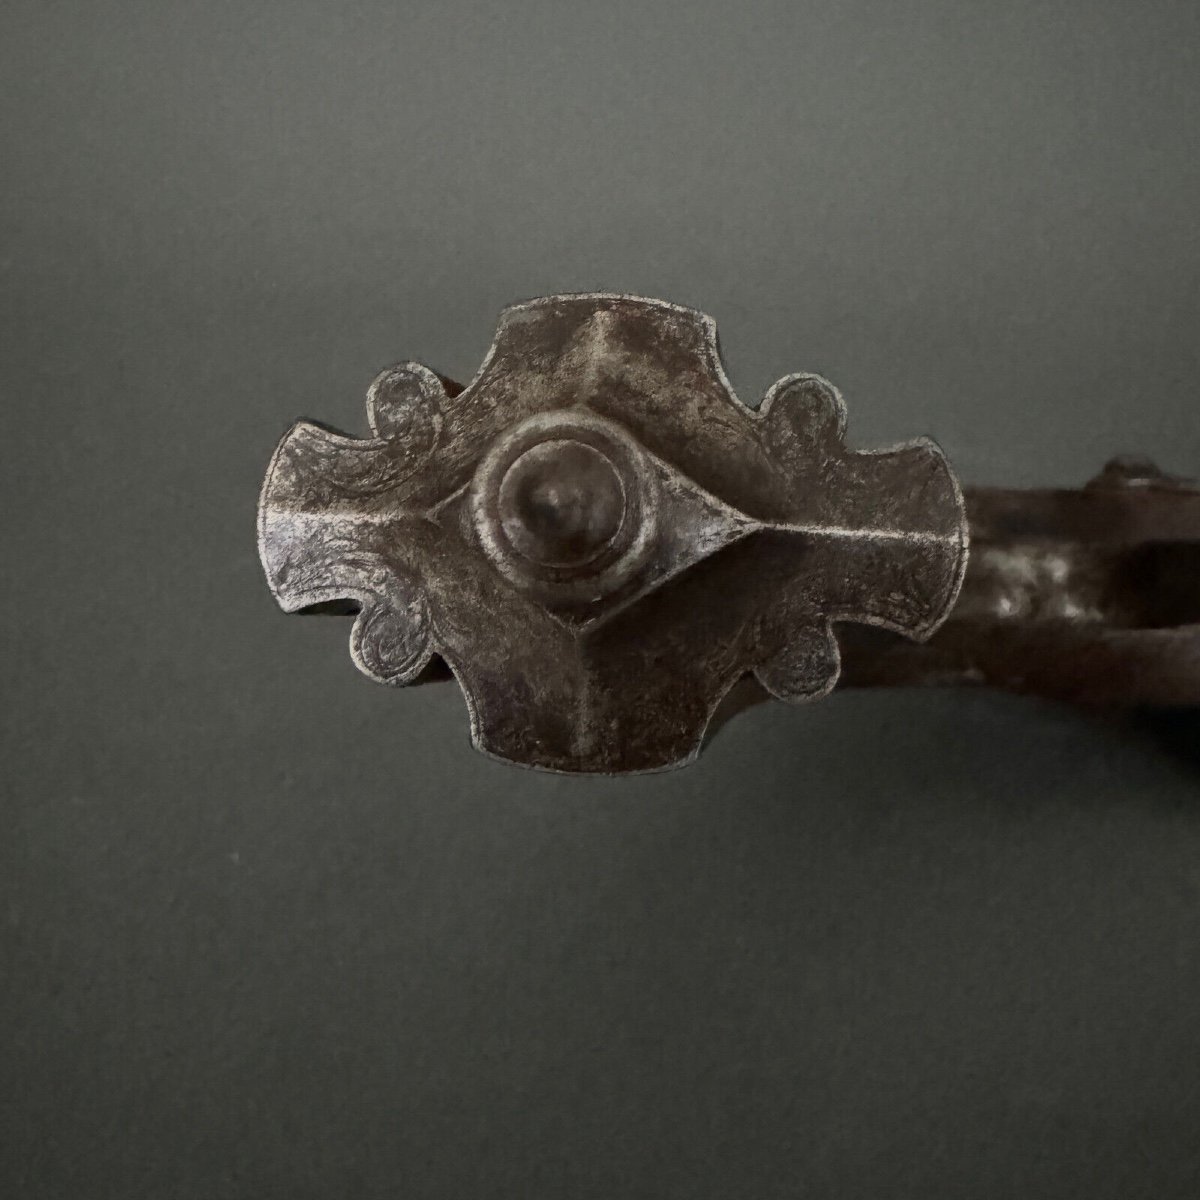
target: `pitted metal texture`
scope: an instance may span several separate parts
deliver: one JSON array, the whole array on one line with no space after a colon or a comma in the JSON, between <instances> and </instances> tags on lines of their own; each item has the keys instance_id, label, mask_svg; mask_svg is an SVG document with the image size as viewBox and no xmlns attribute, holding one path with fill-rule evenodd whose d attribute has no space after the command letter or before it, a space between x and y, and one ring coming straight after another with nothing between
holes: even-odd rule
<instances>
[{"instance_id":1,"label":"pitted metal texture","mask_svg":"<svg viewBox=\"0 0 1200 1200\"><path fill-rule=\"evenodd\" d=\"M869 623L918 639L930 636L954 606L967 560L967 530L960 487L938 446L924 439L880 452L846 448L844 403L833 385L811 373L786 376L751 410L736 397L723 370L712 319L675 304L620 295L554 295L505 310L491 349L474 379L461 390L419 363L401 363L378 376L366 399L372 437L357 439L302 421L285 434L270 465L259 502L259 547L270 588L285 611L299 611L346 600L357 607L350 652L360 670L382 684L414 683L437 655L464 689L475 747L507 761L554 770L615 773L676 767L696 756L716 705L738 680L750 674L772 695L795 703L817 699L835 687L841 666L834 622Z\"/></svg>"}]
</instances>

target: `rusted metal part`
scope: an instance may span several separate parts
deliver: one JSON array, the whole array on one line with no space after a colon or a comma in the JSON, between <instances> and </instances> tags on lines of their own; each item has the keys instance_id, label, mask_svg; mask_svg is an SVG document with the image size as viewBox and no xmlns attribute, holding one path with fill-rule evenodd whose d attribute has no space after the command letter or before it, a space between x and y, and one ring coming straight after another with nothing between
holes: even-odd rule
<instances>
[{"instance_id":1,"label":"rusted metal part","mask_svg":"<svg viewBox=\"0 0 1200 1200\"><path fill-rule=\"evenodd\" d=\"M841 630L844 686L982 684L1094 706L1200 706L1200 490L1147 464L1116 459L1085 488L1074 490L966 489L966 502L972 541L971 562L958 603L946 623L928 644L918 647Z\"/></svg>"},{"instance_id":2,"label":"rusted metal part","mask_svg":"<svg viewBox=\"0 0 1200 1200\"><path fill-rule=\"evenodd\" d=\"M353 602L352 658L369 677L389 685L414 682L438 655L463 686L476 748L512 762L565 771L626 772L678 766L695 756L715 707L738 680L749 673L774 697L801 702L825 696L837 682L840 660L831 622L860 622L919 638L932 633L954 605L967 557L962 495L940 449L926 440L871 454L845 448L845 409L834 386L811 374L786 376L753 411L735 397L723 370L712 319L674 304L615 295L555 296L510 307L479 374L458 393L427 367L407 362L382 373L368 392L369 439L355 439L303 421L284 437L269 468L259 507L259 548L272 592L288 612Z\"/></svg>"},{"instance_id":3,"label":"rusted metal part","mask_svg":"<svg viewBox=\"0 0 1200 1200\"><path fill-rule=\"evenodd\" d=\"M351 657L368 677L392 685L424 680L444 661L463 688L475 747L507 761L554 770L617 773L679 766L695 756L714 717L768 695L803 703L845 686L979 682L1087 702L1200 703L1200 590L1196 582L1200 495L1143 467L1117 464L1085 491L1028 493L980 489L963 496L941 451L927 439L876 453L846 449L844 405L831 383L809 374L786 376L754 411L737 400L723 372L712 319L677 305L625 296L591 294L545 298L506 309L484 365L465 388L414 362L385 370L367 393L370 438L356 439L301 421L281 441L267 473L259 508L259 550L272 592L286 611L354 612ZM966 584L968 514L974 543Z\"/></svg>"}]
</instances>

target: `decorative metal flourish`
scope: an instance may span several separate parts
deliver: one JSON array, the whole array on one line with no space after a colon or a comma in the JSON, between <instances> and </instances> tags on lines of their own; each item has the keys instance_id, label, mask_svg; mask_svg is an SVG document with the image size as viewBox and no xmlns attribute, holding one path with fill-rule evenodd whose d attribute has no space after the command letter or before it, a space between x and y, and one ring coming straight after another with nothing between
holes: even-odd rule
<instances>
[{"instance_id":1,"label":"decorative metal flourish","mask_svg":"<svg viewBox=\"0 0 1200 1200\"><path fill-rule=\"evenodd\" d=\"M674 304L619 295L551 296L507 308L483 366L461 391L419 363L402 363L378 376L366 398L372 438L359 440L301 421L282 439L268 470L260 502L258 545L271 590L287 612L349 600L359 607L350 642L355 665L379 683L413 683L437 654L464 689L476 748L512 762L564 771L625 772L678 766L695 756L715 707L738 679L752 673L771 694L789 701L812 701L833 689L841 668L832 622L866 623L924 639L946 618L958 594L966 562L966 522L958 484L938 446L925 439L877 453L846 449L844 404L834 387L816 375L793 374L773 385L756 412L739 402L724 375L712 319Z\"/></svg>"}]
</instances>

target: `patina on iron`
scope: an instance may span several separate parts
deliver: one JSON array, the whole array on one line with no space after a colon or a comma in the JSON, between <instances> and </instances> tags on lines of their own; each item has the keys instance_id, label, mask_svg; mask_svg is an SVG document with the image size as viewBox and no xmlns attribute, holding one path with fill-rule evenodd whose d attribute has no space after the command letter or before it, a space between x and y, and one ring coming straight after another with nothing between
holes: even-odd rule
<instances>
[{"instance_id":1,"label":"patina on iron","mask_svg":"<svg viewBox=\"0 0 1200 1200\"><path fill-rule=\"evenodd\" d=\"M358 440L303 421L284 436L268 469L259 509L259 548L271 590L287 612L353 605L352 659L379 683L406 684L421 678L435 657L444 660L463 688L476 748L507 761L554 770L615 773L668 768L693 759L721 699L746 676L774 697L800 703L825 696L839 679L840 657L833 623L862 623L921 640L934 632L955 606L967 561L967 526L961 491L939 447L925 439L884 451L858 452L845 446L845 409L836 388L816 375L794 374L775 383L756 410L740 403L723 372L713 320L675 304L620 295L588 294L546 297L506 309L481 370L464 389L414 362L387 369L371 386L366 407L373 437Z\"/></svg>"}]
</instances>

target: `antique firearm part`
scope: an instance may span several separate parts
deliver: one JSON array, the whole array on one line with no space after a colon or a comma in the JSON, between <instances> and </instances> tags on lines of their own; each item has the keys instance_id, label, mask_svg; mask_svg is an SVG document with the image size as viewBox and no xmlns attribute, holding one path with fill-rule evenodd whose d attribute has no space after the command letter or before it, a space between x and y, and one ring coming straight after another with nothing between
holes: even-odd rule
<instances>
[{"instance_id":1,"label":"antique firearm part","mask_svg":"<svg viewBox=\"0 0 1200 1200\"><path fill-rule=\"evenodd\" d=\"M271 590L285 611L354 612L350 651L357 667L377 682L400 685L430 677L431 663L443 661L461 684L477 749L513 763L562 771L618 773L680 766L696 756L713 715L729 692L807 702L849 685L981 682L1086 701L1195 702L1200 699L1200 588L1185 583L1200 546L1200 495L1143 467L1115 468L1081 493L962 492L941 450L926 438L883 451L850 450L845 443L845 408L836 388L815 374L787 375L751 410L736 397L724 373L712 319L682 306L620 294L550 296L507 308L477 376L465 388L414 362L384 370L367 392L370 438L357 439L302 421L283 436L268 469L259 504L259 550ZM968 525L975 542L968 573Z\"/></svg>"},{"instance_id":2,"label":"antique firearm part","mask_svg":"<svg viewBox=\"0 0 1200 1200\"><path fill-rule=\"evenodd\" d=\"M1200 491L1187 481L1169 476L1144 460L1116 458L1082 489L967 488L965 498L972 543L971 560L960 597L947 621L926 646L910 647L893 638L885 645L846 630L844 685L982 684L1092 706L1200 707Z\"/></svg>"}]
</instances>

